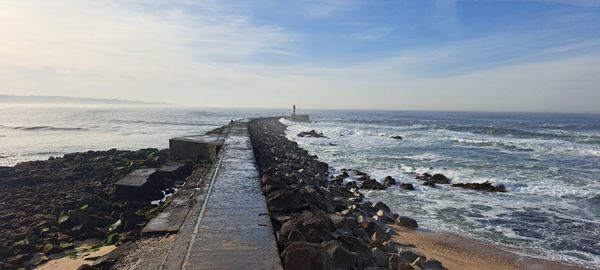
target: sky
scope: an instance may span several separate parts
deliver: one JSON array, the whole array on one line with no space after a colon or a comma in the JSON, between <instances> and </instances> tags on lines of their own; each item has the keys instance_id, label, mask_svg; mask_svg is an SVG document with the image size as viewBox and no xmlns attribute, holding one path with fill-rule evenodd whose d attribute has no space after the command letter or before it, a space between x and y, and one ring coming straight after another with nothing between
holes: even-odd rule
<instances>
[{"instance_id":1,"label":"sky","mask_svg":"<svg viewBox=\"0 0 600 270\"><path fill-rule=\"evenodd\" d=\"M470 111L563 112L600 113L600 0L417 0L413 1L391 0L255 0L251 1L131 0L105 0L91 1L69 0L1 0L0 5L0 94L66 96L125 99L211 107L289 107L294 103L300 108Z\"/></svg>"}]
</instances>

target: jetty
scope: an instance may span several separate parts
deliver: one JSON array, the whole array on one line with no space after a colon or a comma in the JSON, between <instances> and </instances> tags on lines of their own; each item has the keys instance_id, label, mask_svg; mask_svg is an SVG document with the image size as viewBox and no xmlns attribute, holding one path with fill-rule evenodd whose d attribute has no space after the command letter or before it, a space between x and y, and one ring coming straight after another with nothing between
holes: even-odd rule
<instances>
[{"instance_id":1,"label":"jetty","mask_svg":"<svg viewBox=\"0 0 600 270\"><path fill-rule=\"evenodd\" d=\"M176 149L174 154L187 159L196 159L200 158L213 161L210 171L202 177L193 174L164 209L145 226L141 233L146 236L171 234L170 238L159 245L141 248L145 253L135 264L128 266L135 269L282 269L282 266L265 198L260 189L260 181L252 146L248 132L248 121L236 121L227 126L219 133L200 136L193 136L174 138L170 140L170 145Z\"/></svg>"}]
</instances>

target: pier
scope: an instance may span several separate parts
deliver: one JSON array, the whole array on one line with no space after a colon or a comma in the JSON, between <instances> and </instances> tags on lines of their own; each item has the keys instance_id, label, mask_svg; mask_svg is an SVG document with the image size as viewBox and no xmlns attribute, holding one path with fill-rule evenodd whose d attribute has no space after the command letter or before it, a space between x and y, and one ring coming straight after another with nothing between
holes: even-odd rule
<instances>
[{"instance_id":1,"label":"pier","mask_svg":"<svg viewBox=\"0 0 600 270\"><path fill-rule=\"evenodd\" d=\"M232 122L221 134L213 135L211 139L201 138L195 142L208 145L194 145L194 140L189 138L182 140L188 146L179 148L180 155L192 157L189 151L215 161L209 172L202 178L192 175L170 202L158 216L151 220L143 231L143 235L167 235L153 246L142 246L140 252L144 253L131 268L138 269L282 269L281 263L266 201L260 189L260 181L255 159L247 128L247 121ZM214 157L204 156L214 153Z\"/></svg>"}]
</instances>

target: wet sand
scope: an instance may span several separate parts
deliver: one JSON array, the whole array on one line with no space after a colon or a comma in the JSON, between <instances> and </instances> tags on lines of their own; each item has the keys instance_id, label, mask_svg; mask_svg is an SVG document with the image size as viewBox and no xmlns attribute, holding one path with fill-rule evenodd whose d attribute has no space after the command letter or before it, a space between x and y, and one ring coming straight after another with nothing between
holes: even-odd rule
<instances>
[{"instance_id":1,"label":"wet sand","mask_svg":"<svg viewBox=\"0 0 600 270\"><path fill-rule=\"evenodd\" d=\"M515 269L538 270L570 270L589 269L581 267L569 265L559 262L544 260L521 255L481 241L447 233L438 233L407 229L399 226L390 226L396 230L397 235L393 236L393 240L401 245L409 243L415 246L414 249L424 254L429 258L433 258L443 263L444 267L453 270L510 270Z\"/></svg>"}]
</instances>

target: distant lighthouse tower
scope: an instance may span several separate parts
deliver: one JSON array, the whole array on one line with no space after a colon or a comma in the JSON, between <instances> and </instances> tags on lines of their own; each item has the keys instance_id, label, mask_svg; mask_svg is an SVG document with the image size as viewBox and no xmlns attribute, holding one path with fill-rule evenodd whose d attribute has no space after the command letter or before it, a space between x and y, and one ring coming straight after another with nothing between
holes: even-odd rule
<instances>
[{"instance_id":1,"label":"distant lighthouse tower","mask_svg":"<svg viewBox=\"0 0 600 270\"><path fill-rule=\"evenodd\" d=\"M295 116L296 114L296 106L294 103L293 107L293 111L292 116Z\"/></svg>"}]
</instances>

